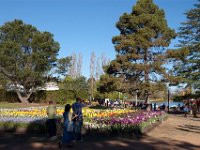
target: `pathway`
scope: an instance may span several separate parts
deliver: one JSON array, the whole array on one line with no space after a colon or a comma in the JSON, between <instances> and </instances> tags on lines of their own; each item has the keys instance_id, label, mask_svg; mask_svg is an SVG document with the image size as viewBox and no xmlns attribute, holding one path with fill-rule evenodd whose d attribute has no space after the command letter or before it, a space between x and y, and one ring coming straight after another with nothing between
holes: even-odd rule
<instances>
[{"instance_id":1,"label":"pathway","mask_svg":"<svg viewBox=\"0 0 200 150\"><path fill-rule=\"evenodd\" d=\"M127 138L123 137L113 137L91 136L84 136L84 142L80 143L76 143L73 148L64 147L61 149L84 150L200 150L200 118L193 118L190 116L185 118L183 115L169 115L169 118L162 124L150 132L146 135L140 138L132 137ZM3 150L31 150L29 149L36 150L53 150L58 149L57 141L48 141L46 137L40 136L36 136L19 133L6 133L0 132L0 149Z\"/></svg>"}]
</instances>

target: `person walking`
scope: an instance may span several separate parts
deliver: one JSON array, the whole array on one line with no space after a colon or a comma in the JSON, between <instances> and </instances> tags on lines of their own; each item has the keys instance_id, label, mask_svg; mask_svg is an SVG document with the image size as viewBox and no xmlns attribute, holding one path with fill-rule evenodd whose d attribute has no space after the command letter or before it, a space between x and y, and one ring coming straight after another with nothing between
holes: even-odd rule
<instances>
[{"instance_id":1,"label":"person walking","mask_svg":"<svg viewBox=\"0 0 200 150\"><path fill-rule=\"evenodd\" d=\"M82 137L81 132L83 124L83 119L82 108L86 106L83 104L82 103L82 99L79 97L77 97L76 100L76 102L72 104L73 115L74 117L73 116L74 128L74 140L77 141L82 141Z\"/></svg>"},{"instance_id":2,"label":"person walking","mask_svg":"<svg viewBox=\"0 0 200 150\"><path fill-rule=\"evenodd\" d=\"M64 118L63 125L64 129L63 132L63 136L61 140L58 144L59 144L59 148L61 149L63 144L65 144L66 143L68 147L71 147L72 145L73 136L73 132L72 113L70 112L71 106L70 104L66 104L65 107L65 109L63 115L63 120ZM75 115L74 117L76 117Z\"/></svg>"},{"instance_id":3,"label":"person walking","mask_svg":"<svg viewBox=\"0 0 200 150\"><path fill-rule=\"evenodd\" d=\"M188 111L189 113L189 108L188 104L185 104L184 109L184 117L187 117Z\"/></svg>"},{"instance_id":4,"label":"person walking","mask_svg":"<svg viewBox=\"0 0 200 150\"><path fill-rule=\"evenodd\" d=\"M48 131L48 135L51 141L52 140L53 140L57 138L56 135L57 131L56 130L56 107L53 103L53 101L49 101L49 106L47 108L47 114L48 118L47 123Z\"/></svg>"},{"instance_id":5,"label":"person walking","mask_svg":"<svg viewBox=\"0 0 200 150\"><path fill-rule=\"evenodd\" d=\"M193 101L191 106L192 112L194 118L197 118L197 108L196 101Z\"/></svg>"}]
</instances>

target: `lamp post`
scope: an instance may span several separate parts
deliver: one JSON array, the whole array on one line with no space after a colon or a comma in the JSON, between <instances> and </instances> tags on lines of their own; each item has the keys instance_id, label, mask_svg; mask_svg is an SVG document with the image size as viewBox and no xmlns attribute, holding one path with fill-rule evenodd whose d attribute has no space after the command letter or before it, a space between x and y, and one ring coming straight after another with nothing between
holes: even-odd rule
<instances>
[{"instance_id":1,"label":"lamp post","mask_svg":"<svg viewBox=\"0 0 200 150\"><path fill-rule=\"evenodd\" d=\"M168 114L169 112L170 107L169 105L170 101L169 103L170 96L170 92L168 88Z\"/></svg>"},{"instance_id":2,"label":"lamp post","mask_svg":"<svg viewBox=\"0 0 200 150\"><path fill-rule=\"evenodd\" d=\"M168 94L167 92L168 105L168 113L169 115L170 105L169 107L170 101L169 103L170 99L170 93L169 88L170 90L170 86L172 83L170 81L170 77L168 73L167 77L168 85L168 92L167 90Z\"/></svg>"},{"instance_id":3,"label":"lamp post","mask_svg":"<svg viewBox=\"0 0 200 150\"><path fill-rule=\"evenodd\" d=\"M139 90L137 88L135 91L135 105L137 109L137 103L138 105L137 100L137 95Z\"/></svg>"},{"instance_id":4,"label":"lamp post","mask_svg":"<svg viewBox=\"0 0 200 150\"><path fill-rule=\"evenodd\" d=\"M146 109L147 111L151 111L152 110L152 106L149 98L150 93L146 90L145 89L145 94L146 98L145 103L146 101Z\"/></svg>"}]
</instances>

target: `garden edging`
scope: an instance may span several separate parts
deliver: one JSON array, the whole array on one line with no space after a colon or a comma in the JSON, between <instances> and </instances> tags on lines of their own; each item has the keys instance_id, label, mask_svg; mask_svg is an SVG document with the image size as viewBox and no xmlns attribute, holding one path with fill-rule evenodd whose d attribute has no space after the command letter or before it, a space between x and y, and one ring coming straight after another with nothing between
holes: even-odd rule
<instances>
[{"instance_id":1,"label":"garden edging","mask_svg":"<svg viewBox=\"0 0 200 150\"><path fill-rule=\"evenodd\" d=\"M151 131L155 128L161 124L166 120L168 119L168 115L163 115L161 118L154 123L152 123L152 124L145 127L141 130L141 133L145 135L146 134Z\"/></svg>"}]
</instances>

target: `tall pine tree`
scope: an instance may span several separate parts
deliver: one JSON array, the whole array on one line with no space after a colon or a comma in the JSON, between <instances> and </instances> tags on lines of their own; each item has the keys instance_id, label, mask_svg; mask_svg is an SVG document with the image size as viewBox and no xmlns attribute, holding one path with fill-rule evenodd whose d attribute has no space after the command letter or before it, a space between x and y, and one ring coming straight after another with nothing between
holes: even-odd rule
<instances>
[{"instance_id":1,"label":"tall pine tree","mask_svg":"<svg viewBox=\"0 0 200 150\"><path fill-rule=\"evenodd\" d=\"M191 9L185 13L187 20L180 25L182 25L179 29L179 34L178 32L179 38L179 48L175 50L169 50L168 52L168 56L174 60L174 67L172 72L175 77L175 79L178 79L179 83L186 83L188 87L192 87L196 89L200 90L200 4L200 0L197 0L198 3L193 6L195 7Z\"/></svg>"},{"instance_id":2,"label":"tall pine tree","mask_svg":"<svg viewBox=\"0 0 200 150\"><path fill-rule=\"evenodd\" d=\"M164 11L157 6L152 0L138 0L135 6L134 5L131 14L124 13L116 24L116 26L120 32L120 35L113 37L112 41L115 46L115 49L117 53L116 59L111 62L106 72L113 76L123 78L124 80L123 84L128 84L127 92L133 93L135 89L139 89L140 93L146 97L146 100L148 100L148 95L154 91L158 90L162 87L159 81L163 78L165 73L165 69L163 65L165 62L165 47L169 46L171 39L175 38L175 34L174 30L170 29L167 24ZM127 88L127 85L122 86Z\"/></svg>"}]
</instances>

